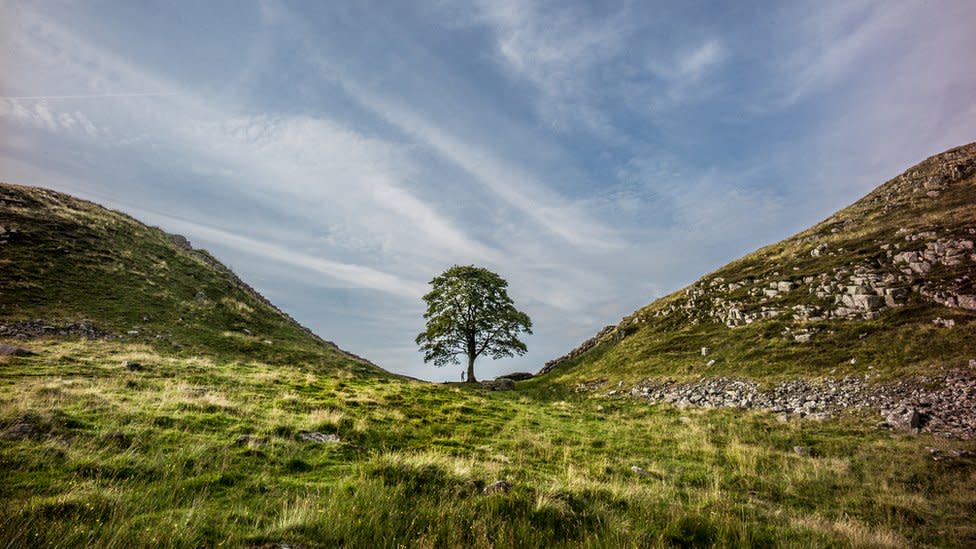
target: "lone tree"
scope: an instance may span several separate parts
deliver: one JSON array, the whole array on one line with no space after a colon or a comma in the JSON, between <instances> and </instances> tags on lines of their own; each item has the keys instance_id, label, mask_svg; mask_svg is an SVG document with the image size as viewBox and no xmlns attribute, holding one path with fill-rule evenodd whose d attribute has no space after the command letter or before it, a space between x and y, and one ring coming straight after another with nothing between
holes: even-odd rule
<instances>
[{"instance_id":1,"label":"lone tree","mask_svg":"<svg viewBox=\"0 0 976 549\"><path fill-rule=\"evenodd\" d=\"M432 290L423 297L428 307L424 315L427 324L426 330L417 336L416 342L424 353L424 361L440 366L458 363L458 355L467 355L467 382L475 383L474 364L476 357L486 354L495 359L525 354L527 346L517 338L520 332L531 334L531 320L526 314L517 310L506 291L507 282L497 274L481 267L456 265L431 280Z\"/></svg>"}]
</instances>

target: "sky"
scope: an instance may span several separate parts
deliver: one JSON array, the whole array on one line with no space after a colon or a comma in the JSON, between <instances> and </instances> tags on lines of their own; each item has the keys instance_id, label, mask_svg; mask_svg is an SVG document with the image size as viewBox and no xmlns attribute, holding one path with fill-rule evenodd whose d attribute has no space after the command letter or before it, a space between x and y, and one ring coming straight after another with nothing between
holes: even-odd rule
<instances>
[{"instance_id":1,"label":"sky","mask_svg":"<svg viewBox=\"0 0 976 549\"><path fill-rule=\"evenodd\" d=\"M413 338L423 329L423 296L431 278L455 264L485 266L509 281L509 295L534 321L524 357L476 363L480 378L515 371L533 371L634 310L763 245L776 242L823 219L929 155L976 140L976 1L661 2L409 1L370 2L0 1L0 180L61 190L127 213L209 250L273 302L323 337L394 372L432 380L460 379L461 365L438 368L424 363Z\"/></svg>"}]
</instances>

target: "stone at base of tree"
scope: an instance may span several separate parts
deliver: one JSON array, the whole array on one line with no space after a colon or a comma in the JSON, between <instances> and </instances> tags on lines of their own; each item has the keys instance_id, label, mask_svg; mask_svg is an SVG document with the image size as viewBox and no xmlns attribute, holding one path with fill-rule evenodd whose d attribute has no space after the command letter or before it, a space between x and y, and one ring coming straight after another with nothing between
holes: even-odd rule
<instances>
[{"instance_id":1,"label":"stone at base of tree","mask_svg":"<svg viewBox=\"0 0 976 549\"><path fill-rule=\"evenodd\" d=\"M499 379L481 381L480 383L482 387L493 391L506 390L515 390L515 382L508 378L497 378Z\"/></svg>"},{"instance_id":2,"label":"stone at base of tree","mask_svg":"<svg viewBox=\"0 0 976 549\"><path fill-rule=\"evenodd\" d=\"M510 379L514 381L521 381L529 379L533 377L533 374L526 372L515 372L499 376L495 379Z\"/></svg>"},{"instance_id":3,"label":"stone at base of tree","mask_svg":"<svg viewBox=\"0 0 976 549\"><path fill-rule=\"evenodd\" d=\"M31 356L35 354L31 351L25 348L12 345L0 344L0 356Z\"/></svg>"},{"instance_id":4,"label":"stone at base of tree","mask_svg":"<svg viewBox=\"0 0 976 549\"><path fill-rule=\"evenodd\" d=\"M504 480L500 480L488 485L484 488L483 493L487 495L498 493L507 493L511 490L512 486L510 483Z\"/></svg>"}]
</instances>

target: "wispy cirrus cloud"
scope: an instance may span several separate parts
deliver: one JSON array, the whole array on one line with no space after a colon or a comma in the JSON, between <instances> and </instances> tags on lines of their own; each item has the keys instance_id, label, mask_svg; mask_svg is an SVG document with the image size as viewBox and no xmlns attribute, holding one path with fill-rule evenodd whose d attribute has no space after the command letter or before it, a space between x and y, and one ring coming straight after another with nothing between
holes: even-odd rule
<instances>
[{"instance_id":1,"label":"wispy cirrus cloud","mask_svg":"<svg viewBox=\"0 0 976 549\"><path fill-rule=\"evenodd\" d=\"M98 138L102 133L86 115L79 110L72 110L52 109L46 101L20 98L0 98L0 119L5 119L9 122L21 123L55 132L81 132L92 138Z\"/></svg>"},{"instance_id":2,"label":"wispy cirrus cloud","mask_svg":"<svg viewBox=\"0 0 976 549\"><path fill-rule=\"evenodd\" d=\"M215 243L261 259L313 272L326 277L328 281L341 287L374 290L409 300L416 300L427 291L423 282L407 280L397 275L361 265L339 262L309 254L298 253L282 245L244 236L205 224L186 220L163 214L131 207L127 209L145 219L152 219L163 224L168 228L187 234L191 234L202 241Z\"/></svg>"}]
</instances>

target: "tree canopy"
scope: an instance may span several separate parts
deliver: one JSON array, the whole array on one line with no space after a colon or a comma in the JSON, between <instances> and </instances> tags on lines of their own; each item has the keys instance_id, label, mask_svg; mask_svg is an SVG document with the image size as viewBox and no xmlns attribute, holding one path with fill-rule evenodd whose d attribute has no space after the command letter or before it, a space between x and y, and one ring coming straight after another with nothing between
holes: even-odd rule
<instances>
[{"instance_id":1,"label":"tree canopy","mask_svg":"<svg viewBox=\"0 0 976 549\"><path fill-rule=\"evenodd\" d=\"M425 362L432 362L437 366L458 363L458 356L463 355L468 358L467 381L475 383L474 364L476 357L487 355L495 359L525 354L527 347L518 337L522 331L531 335L531 320L526 314L516 309L506 290L508 283L497 274L481 267L456 265L430 281L432 290L422 298L428 306L425 313L426 329L417 336L416 341L424 355Z\"/></svg>"}]
</instances>

